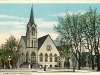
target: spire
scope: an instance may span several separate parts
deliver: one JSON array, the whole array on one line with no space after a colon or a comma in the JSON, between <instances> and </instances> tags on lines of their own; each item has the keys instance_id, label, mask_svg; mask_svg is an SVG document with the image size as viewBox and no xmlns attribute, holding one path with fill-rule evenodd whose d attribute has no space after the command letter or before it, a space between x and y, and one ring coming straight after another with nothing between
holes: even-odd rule
<instances>
[{"instance_id":1,"label":"spire","mask_svg":"<svg viewBox=\"0 0 100 75\"><path fill-rule=\"evenodd\" d=\"M33 9L33 3L32 5L30 15L29 23L32 25L33 23L34 25L34 20Z\"/></svg>"}]
</instances>

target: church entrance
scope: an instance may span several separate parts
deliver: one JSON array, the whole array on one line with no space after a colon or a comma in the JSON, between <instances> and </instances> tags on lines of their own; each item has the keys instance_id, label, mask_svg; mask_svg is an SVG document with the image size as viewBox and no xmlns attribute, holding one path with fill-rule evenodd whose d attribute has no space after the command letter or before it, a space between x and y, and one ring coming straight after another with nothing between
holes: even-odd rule
<instances>
[{"instance_id":1,"label":"church entrance","mask_svg":"<svg viewBox=\"0 0 100 75\"><path fill-rule=\"evenodd\" d=\"M36 63L31 63L31 68L35 68L34 69L36 68Z\"/></svg>"},{"instance_id":2,"label":"church entrance","mask_svg":"<svg viewBox=\"0 0 100 75\"><path fill-rule=\"evenodd\" d=\"M36 68L36 54L37 53L33 52L31 54L31 60L32 68Z\"/></svg>"}]
</instances>

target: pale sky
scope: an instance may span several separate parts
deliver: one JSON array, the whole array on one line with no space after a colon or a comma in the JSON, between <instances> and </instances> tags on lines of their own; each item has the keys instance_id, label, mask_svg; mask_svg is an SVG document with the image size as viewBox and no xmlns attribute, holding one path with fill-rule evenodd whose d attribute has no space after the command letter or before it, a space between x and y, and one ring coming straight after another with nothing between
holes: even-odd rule
<instances>
[{"instance_id":1,"label":"pale sky","mask_svg":"<svg viewBox=\"0 0 100 75\"><path fill-rule=\"evenodd\" d=\"M97 8L97 11L100 12L100 4L88 4L90 3L86 4L73 3L71 4L72 3L67 4L66 2L66 4L62 3L64 4L57 3L59 4L55 3L50 4L44 3L45 4L40 3L42 4L36 3L38 4L34 3L36 4L33 3L33 7L35 22L37 25L38 33L38 37L44 36L45 35L50 34L53 40L55 40L57 38L58 34L54 31L53 26L56 25L57 25L58 21L58 16L64 17L67 10L71 15L74 11L74 13L78 13L81 12L82 14L86 12L89 9L90 5L93 9L96 8ZM4 3L0 4L0 45L5 42L7 38L11 35L14 35L17 39L21 40L20 39L21 36L25 36L26 34L26 27L29 20L31 8L32 4L28 3L29 4L22 3L21 5L21 3L3 4Z\"/></svg>"}]
</instances>

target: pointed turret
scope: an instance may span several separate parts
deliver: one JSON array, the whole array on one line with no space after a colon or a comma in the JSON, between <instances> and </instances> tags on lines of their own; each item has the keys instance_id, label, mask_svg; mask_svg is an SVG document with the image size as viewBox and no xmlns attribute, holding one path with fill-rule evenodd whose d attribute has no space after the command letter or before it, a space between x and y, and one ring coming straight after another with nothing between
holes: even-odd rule
<instances>
[{"instance_id":1,"label":"pointed turret","mask_svg":"<svg viewBox=\"0 0 100 75\"><path fill-rule=\"evenodd\" d=\"M32 4L30 15L29 24L32 24L30 25L35 24L34 19L33 10L33 6Z\"/></svg>"}]
</instances>

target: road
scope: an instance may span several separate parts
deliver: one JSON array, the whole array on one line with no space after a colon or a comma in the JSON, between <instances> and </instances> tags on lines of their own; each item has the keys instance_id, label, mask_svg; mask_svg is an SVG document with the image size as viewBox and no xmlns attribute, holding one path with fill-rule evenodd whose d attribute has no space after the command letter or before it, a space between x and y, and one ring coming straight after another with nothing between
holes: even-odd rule
<instances>
[{"instance_id":1,"label":"road","mask_svg":"<svg viewBox=\"0 0 100 75\"><path fill-rule=\"evenodd\" d=\"M38 75L42 73L44 75L50 75L48 74L52 75L50 74L57 75L62 75L60 74L64 75L68 74L69 75L77 75L75 74L79 75L84 74L89 74L87 75L91 74L90 75L94 73L95 74L96 72L96 75L100 75L100 73L98 72L95 71L97 70L92 70L89 68L82 68L82 70L78 70L76 69L74 73L73 70L74 69L47 69L45 72L44 69L28 69L24 68L20 68L18 69L0 69L0 75L33 75L34 73L34 75L38 74Z\"/></svg>"}]
</instances>

